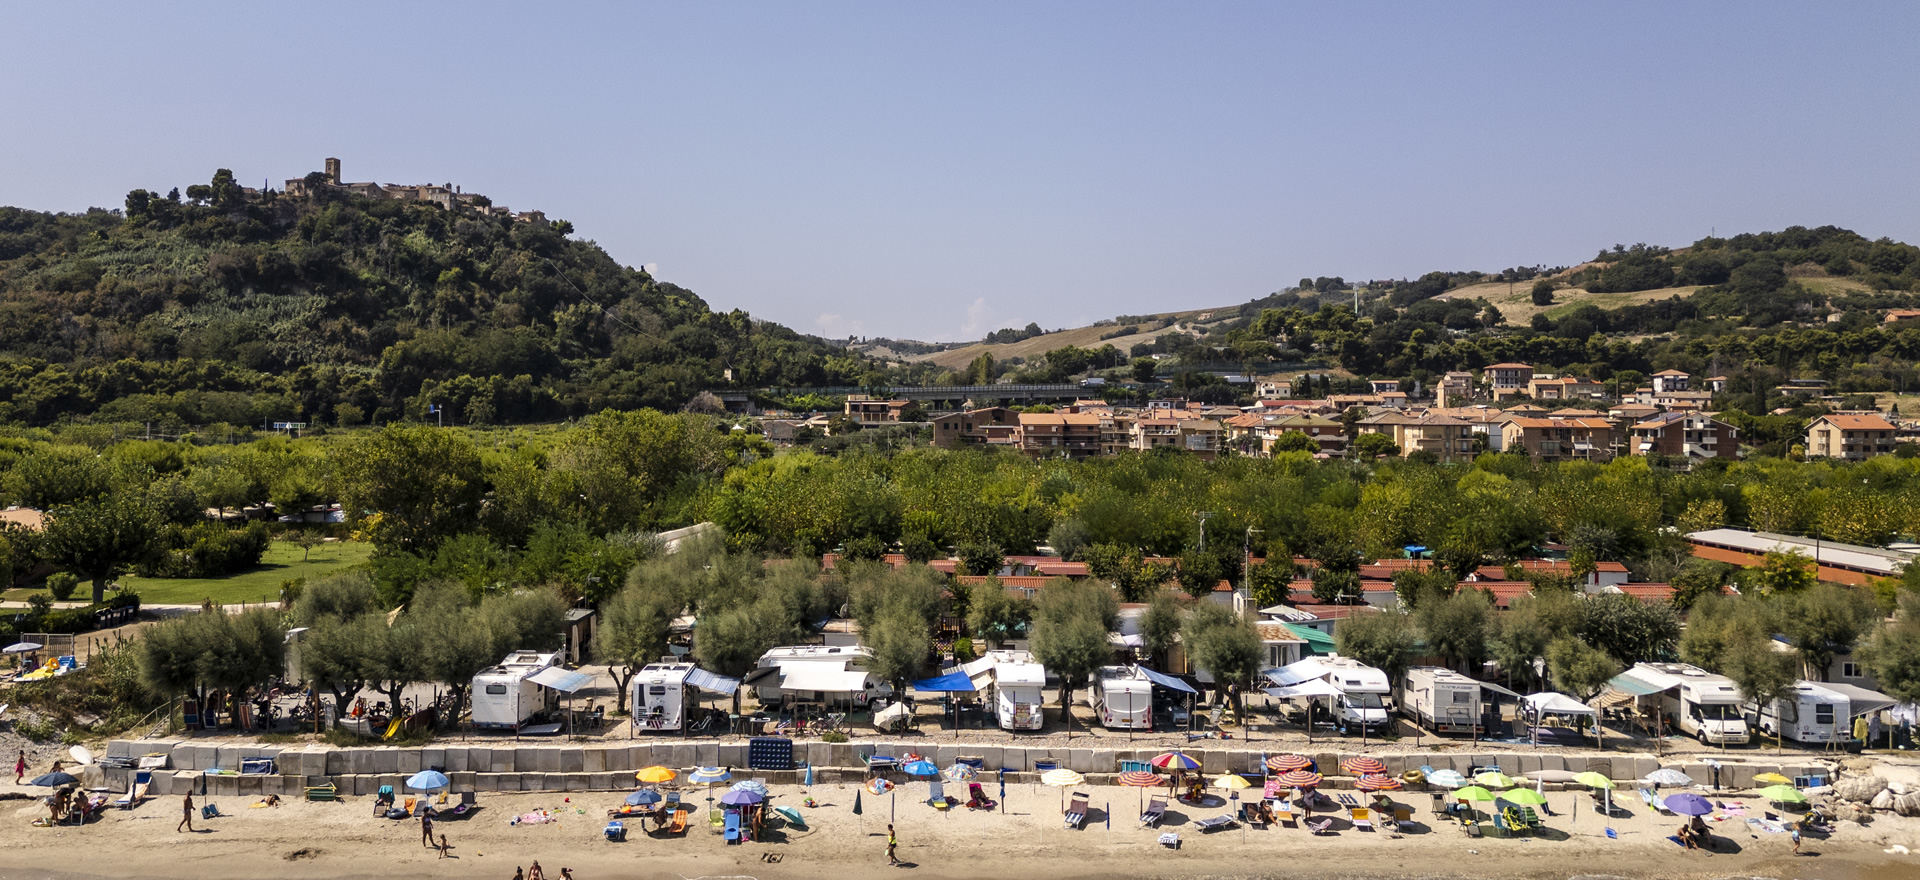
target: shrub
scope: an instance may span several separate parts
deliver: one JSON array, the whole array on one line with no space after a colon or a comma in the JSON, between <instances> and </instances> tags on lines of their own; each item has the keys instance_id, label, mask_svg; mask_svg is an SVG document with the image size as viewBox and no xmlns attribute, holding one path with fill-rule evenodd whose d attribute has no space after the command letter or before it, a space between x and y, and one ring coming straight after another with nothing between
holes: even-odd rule
<instances>
[{"instance_id":1,"label":"shrub","mask_svg":"<svg viewBox=\"0 0 1920 880\"><path fill-rule=\"evenodd\" d=\"M80 579L71 572L55 572L47 578L47 588L53 599L57 601L68 601L79 587Z\"/></svg>"},{"instance_id":2,"label":"shrub","mask_svg":"<svg viewBox=\"0 0 1920 880\"><path fill-rule=\"evenodd\" d=\"M848 734L838 731L827 731L822 734L821 738L823 742L830 743L845 743L849 741Z\"/></svg>"},{"instance_id":3,"label":"shrub","mask_svg":"<svg viewBox=\"0 0 1920 880\"><path fill-rule=\"evenodd\" d=\"M170 528L162 539L165 551L139 568L141 576L164 578L216 577L257 567L270 543L271 537L264 523L255 522L242 529L229 529L215 522Z\"/></svg>"}]
</instances>

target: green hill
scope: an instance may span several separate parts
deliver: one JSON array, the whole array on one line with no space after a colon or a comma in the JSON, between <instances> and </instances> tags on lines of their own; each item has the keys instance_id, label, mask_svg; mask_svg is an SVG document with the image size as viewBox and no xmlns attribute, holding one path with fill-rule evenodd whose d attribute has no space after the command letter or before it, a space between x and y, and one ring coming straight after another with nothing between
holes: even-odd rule
<instances>
[{"instance_id":1,"label":"green hill","mask_svg":"<svg viewBox=\"0 0 1920 880\"><path fill-rule=\"evenodd\" d=\"M568 222L530 222L413 202L374 200L324 188L310 198L242 191L224 171L186 198L134 190L124 212L93 209L76 215L0 207L0 422L45 424L79 416L109 420L249 424L268 419L350 424L371 419L426 418L429 405L440 405L449 423L548 421L607 408L679 408L704 389L851 384L866 376L870 362L835 345L735 312L715 312L694 293L618 264L593 242L572 239Z\"/></svg>"}]
</instances>

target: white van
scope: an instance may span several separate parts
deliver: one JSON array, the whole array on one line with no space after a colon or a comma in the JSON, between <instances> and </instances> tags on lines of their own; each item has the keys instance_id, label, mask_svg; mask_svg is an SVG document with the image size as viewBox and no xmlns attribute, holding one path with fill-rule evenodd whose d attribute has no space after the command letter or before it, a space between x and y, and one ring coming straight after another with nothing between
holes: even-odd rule
<instances>
[{"instance_id":1,"label":"white van","mask_svg":"<svg viewBox=\"0 0 1920 880\"><path fill-rule=\"evenodd\" d=\"M1119 730L1153 730L1152 707L1153 703L1152 684L1135 666L1109 666L1100 668L1089 688L1088 705L1104 727Z\"/></svg>"},{"instance_id":2,"label":"white van","mask_svg":"<svg viewBox=\"0 0 1920 880\"><path fill-rule=\"evenodd\" d=\"M1777 698L1761 708L1750 702L1746 705L1747 711L1756 715L1759 729L1767 735L1775 735L1804 744L1821 745L1847 742L1851 736L1848 726L1851 704L1849 698L1816 682L1801 680Z\"/></svg>"},{"instance_id":3,"label":"white van","mask_svg":"<svg viewBox=\"0 0 1920 880\"><path fill-rule=\"evenodd\" d=\"M1749 742L1750 736L1739 691L1730 679L1684 663L1643 663L1633 666L1627 674L1660 688L1661 708L1683 733L1697 737L1702 743L1716 745L1737 745Z\"/></svg>"},{"instance_id":4,"label":"white van","mask_svg":"<svg viewBox=\"0 0 1920 880\"><path fill-rule=\"evenodd\" d=\"M483 670L473 678L471 686L471 721L475 728L517 730L530 718L541 712L557 706L557 694L530 681L535 674L556 665L558 654L523 650L508 655L500 664Z\"/></svg>"},{"instance_id":5,"label":"white van","mask_svg":"<svg viewBox=\"0 0 1920 880\"><path fill-rule=\"evenodd\" d=\"M1044 699L1042 691L1045 681L1045 670L1027 651L990 651L986 656L991 662L996 717L1000 728L1011 731L1043 729L1044 724Z\"/></svg>"},{"instance_id":6,"label":"white van","mask_svg":"<svg viewBox=\"0 0 1920 880\"><path fill-rule=\"evenodd\" d=\"M647 665L637 672L630 683L630 705L635 728L642 731L683 731L686 721L688 678L696 667L692 663L663 658L662 662Z\"/></svg>"},{"instance_id":7,"label":"white van","mask_svg":"<svg viewBox=\"0 0 1920 880\"><path fill-rule=\"evenodd\" d=\"M1404 676L1398 702L1400 712L1435 733L1462 733L1477 734L1481 732L1481 712L1480 683L1455 671L1439 667L1426 666L1409 669Z\"/></svg>"},{"instance_id":8,"label":"white van","mask_svg":"<svg viewBox=\"0 0 1920 880\"><path fill-rule=\"evenodd\" d=\"M1377 732L1386 729L1390 723L1387 702L1392 690L1386 673L1351 658L1330 655L1316 659L1326 671L1325 680L1342 693L1332 701L1337 728L1344 734L1352 733L1355 727Z\"/></svg>"}]
</instances>

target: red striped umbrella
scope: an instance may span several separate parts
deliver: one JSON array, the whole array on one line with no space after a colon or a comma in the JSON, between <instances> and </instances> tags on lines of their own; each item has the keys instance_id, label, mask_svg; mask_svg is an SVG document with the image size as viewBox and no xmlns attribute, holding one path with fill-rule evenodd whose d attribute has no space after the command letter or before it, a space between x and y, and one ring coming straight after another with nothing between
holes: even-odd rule
<instances>
[{"instance_id":1,"label":"red striped umbrella","mask_svg":"<svg viewBox=\"0 0 1920 880\"><path fill-rule=\"evenodd\" d=\"M1163 780L1159 775L1149 771L1129 771L1119 775L1118 782L1124 786L1151 787L1163 784Z\"/></svg>"},{"instance_id":2,"label":"red striped umbrella","mask_svg":"<svg viewBox=\"0 0 1920 880\"><path fill-rule=\"evenodd\" d=\"M1357 776L1374 775L1383 775L1387 772L1385 765L1377 759L1369 757L1353 757L1342 762L1341 767L1345 770Z\"/></svg>"},{"instance_id":3,"label":"red striped umbrella","mask_svg":"<svg viewBox=\"0 0 1920 880\"><path fill-rule=\"evenodd\" d=\"M1403 788L1401 780L1390 776L1375 774L1368 774L1360 777L1354 786L1361 791L1373 791L1396 790Z\"/></svg>"},{"instance_id":4,"label":"red striped umbrella","mask_svg":"<svg viewBox=\"0 0 1920 880\"><path fill-rule=\"evenodd\" d=\"M1320 774L1306 770L1292 770L1273 777L1285 786L1300 788L1317 788L1324 780Z\"/></svg>"},{"instance_id":5,"label":"red striped umbrella","mask_svg":"<svg viewBox=\"0 0 1920 880\"><path fill-rule=\"evenodd\" d=\"M1152 766L1164 769L1194 770L1199 768L1199 762L1181 752L1176 751L1158 755L1149 762Z\"/></svg>"},{"instance_id":6,"label":"red striped umbrella","mask_svg":"<svg viewBox=\"0 0 1920 880\"><path fill-rule=\"evenodd\" d=\"M1291 754L1272 757L1267 762L1268 769L1276 773L1282 773L1294 770L1307 770L1312 768L1313 762L1304 756Z\"/></svg>"}]
</instances>

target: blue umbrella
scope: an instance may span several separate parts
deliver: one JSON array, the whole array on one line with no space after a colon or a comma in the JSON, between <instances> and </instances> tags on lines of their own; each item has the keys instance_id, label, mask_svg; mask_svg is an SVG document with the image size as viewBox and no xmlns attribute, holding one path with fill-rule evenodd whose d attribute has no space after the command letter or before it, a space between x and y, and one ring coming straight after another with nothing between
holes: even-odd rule
<instances>
[{"instance_id":1,"label":"blue umbrella","mask_svg":"<svg viewBox=\"0 0 1920 880\"><path fill-rule=\"evenodd\" d=\"M625 803L630 806L642 806L658 803L664 798L659 792L649 789L643 789L631 793L625 798Z\"/></svg>"},{"instance_id":2,"label":"blue umbrella","mask_svg":"<svg viewBox=\"0 0 1920 880\"><path fill-rule=\"evenodd\" d=\"M64 772L52 772L32 779L28 784L33 786L50 787L60 787L77 783L78 779L72 775Z\"/></svg>"},{"instance_id":3,"label":"blue umbrella","mask_svg":"<svg viewBox=\"0 0 1920 880\"><path fill-rule=\"evenodd\" d=\"M734 784L731 788L736 791L750 791L759 795L763 798L770 796L770 792L765 784L757 780L746 780Z\"/></svg>"},{"instance_id":4,"label":"blue umbrella","mask_svg":"<svg viewBox=\"0 0 1920 880\"><path fill-rule=\"evenodd\" d=\"M1695 816L1706 815L1713 812L1714 808L1709 800L1700 795L1688 792L1682 792L1667 796L1663 800L1669 810L1674 813L1682 815Z\"/></svg>"},{"instance_id":5,"label":"blue umbrella","mask_svg":"<svg viewBox=\"0 0 1920 880\"><path fill-rule=\"evenodd\" d=\"M935 763L923 759L910 762L901 767L904 772L912 776L928 777L938 775L940 771Z\"/></svg>"},{"instance_id":6,"label":"blue umbrella","mask_svg":"<svg viewBox=\"0 0 1920 880\"><path fill-rule=\"evenodd\" d=\"M730 781L730 771L717 767L703 767L695 770L688 778L688 782L700 784L710 784Z\"/></svg>"},{"instance_id":7,"label":"blue umbrella","mask_svg":"<svg viewBox=\"0 0 1920 880\"><path fill-rule=\"evenodd\" d=\"M730 790L719 798L720 803L728 805L747 805L760 803L764 798L759 793L748 790Z\"/></svg>"},{"instance_id":8,"label":"blue umbrella","mask_svg":"<svg viewBox=\"0 0 1920 880\"><path fill-rule=\"evenodd\" d=\"M447 787L450 783L449 778L443 773L433 770L423 770L408 779L405 784L407 788L420 791L429 791Z\"/></svg>"},{"instance_id":9,"label":"blue umbrella","mask_svg":"<svg viewBox=\"0 0 1920 880\"><path fill-rule=\"evenodd\" d=\"M814 783L814 772L810 762L807 762L805 769L805 775L803 784L810 788Z\"/></svg>"}]
</instances>

